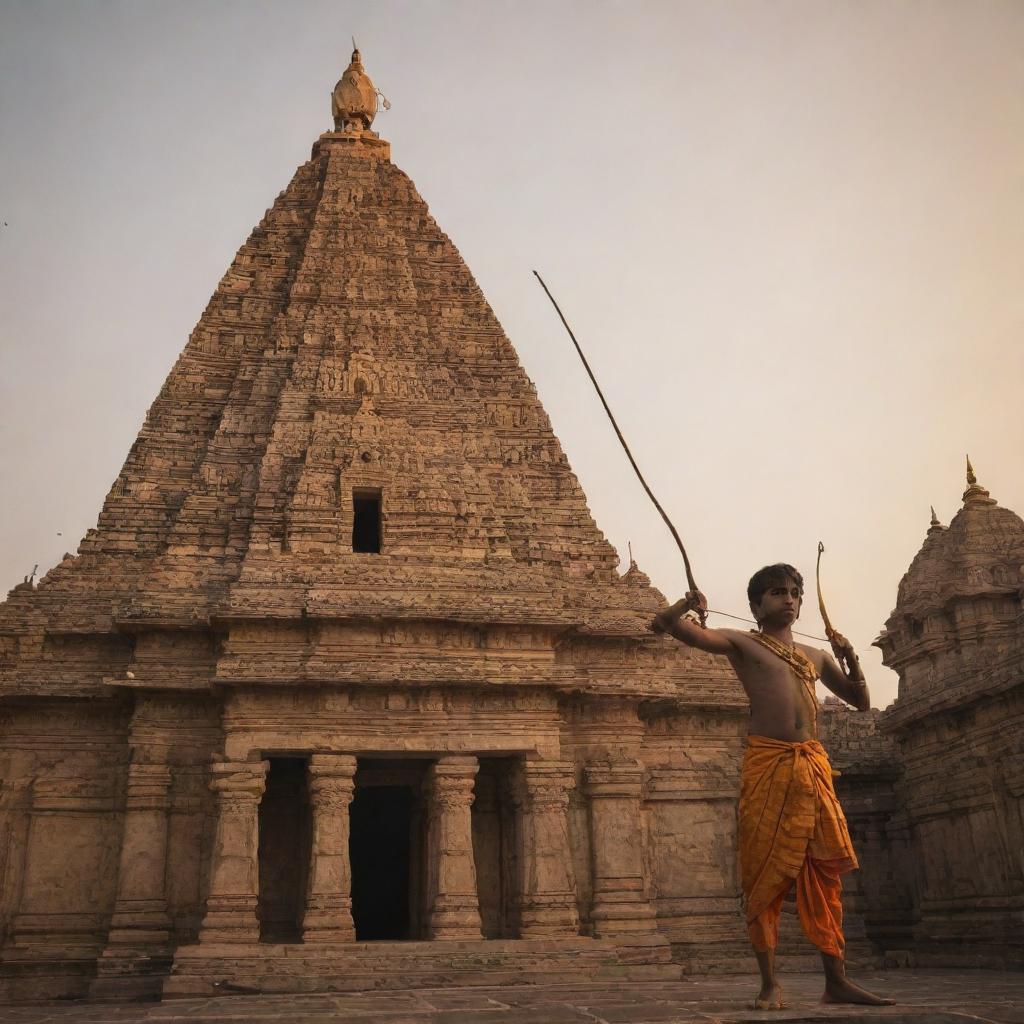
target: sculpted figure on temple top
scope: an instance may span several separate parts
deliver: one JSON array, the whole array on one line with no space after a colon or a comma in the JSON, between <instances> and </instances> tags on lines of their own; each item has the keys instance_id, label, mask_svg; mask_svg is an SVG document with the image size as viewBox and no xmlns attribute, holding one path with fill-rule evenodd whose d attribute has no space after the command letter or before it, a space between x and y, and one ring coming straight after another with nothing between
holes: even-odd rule
<instances>
[{"instance_id":1,"label":"sculpted figure on temple top","mask_svg":"<svg viewBox=\"0 0 1024 1024\"><path fill-rule=\"evenodd\" d=\"M336 130L341 131L365 130L370 128L378 109L377 90L365 72L359 50L354 47L350 63L332 92L332 114Z\"/></svg>"}]
</instances>

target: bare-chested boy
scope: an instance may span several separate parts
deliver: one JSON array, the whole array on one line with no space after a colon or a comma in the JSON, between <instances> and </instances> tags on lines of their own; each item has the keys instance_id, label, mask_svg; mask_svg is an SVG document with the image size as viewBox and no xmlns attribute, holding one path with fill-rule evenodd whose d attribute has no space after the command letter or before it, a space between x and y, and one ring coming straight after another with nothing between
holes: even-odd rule
<instances>
[{"instance_id":1,"label":"bare-chested boy","mask_svg":"<svg viewBox=\"0 0 1024 1024\"><path fill-rule=\"evenodd\" d=\"M707 608L705 597L694 591L655 617L651 627L701 650L728 658L750 700L750 727L743 767L739 815L739 856L748 930L761 972L762 986L753 1006L758 1009L784 1008L774 964L782 902L795 884L797 911L804 932L821 952L825 974L824 1003L891 1004L859 987L845 976L840 875L858 867L843 813L835 794L827 753L817 740L815 679L862 712L871 707L868 688L854 650L844 637L835 638L848 669L845 673L829 653L794 641L792 627L799 615L803 596L803 577L791 566L779 563L756 572L748 586L748 599L760 631L702 628L698 612Z\"/></svg>"}]
</instances>

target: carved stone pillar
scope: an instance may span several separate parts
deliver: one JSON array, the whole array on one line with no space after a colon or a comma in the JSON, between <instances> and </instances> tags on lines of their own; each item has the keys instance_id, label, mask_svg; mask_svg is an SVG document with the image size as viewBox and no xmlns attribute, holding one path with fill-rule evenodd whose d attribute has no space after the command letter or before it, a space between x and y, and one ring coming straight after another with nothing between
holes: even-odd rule
<instances>
[{"instance_id":1,"label":"carved stone pillar","mask_svg":"<svg viewBox=\"0 0 1024 1024\"><path fill-rule=\"evenodd\" d=\"M107 946L165 946L169 938L170 921L167 912L165 881L167 853L168 801L171 773L168 765L133 763L128 768L127 792L117 894Z\"/></svg>"},{"instance_id":2,"label":"carved stone pillar","mask_svg":"<svg viewBox=\"0 0 1024 1024\"><path fill-rule=\"evenodd\" d=\"M355 933L352 916L351 871L349 856L349 807L354 793L355 757L347 755L317 755L310 757L308 772L313 834L308 887L303 923L303 941L307 943L354 941Z\"/></svg>"},{"instance_id":3,"label":"carved stone pillar","mask_svg":"<svg viewBox=\"0 0 1024 1024\"><path fill-rule=\"evenodd\" d=\"M101 956L109 916L91 896L100 886L95 874L102 869L102 843L117 841L115 811L119 810L110 775L100 772L95 763L73 775L36 774L31 790L31 813L26 834L21 879L21 896L18 912L11 923L5 956L34 958L91 959ZM110 877L108 908L117 897ZM77 988L63 993L78 997L85 993ZM106 756L114 757L114 750L107 747Z\"/></svg>"},{"instance_id":4,"label":"carved stone pillar","mask_svg":"<svg viewBox=\"0 0 1024 1024\"><path fill-rule=\"evenodd\" d=\"M436 939L481 939L482 935L472 838L471 813L474 781L479 767L477 759L471 756L442 757L429 770L426 787L429 819L428 846L430 893L428 928L430 937Z\"/></svg>"},{"instance_id":5,"label":"carved stone pillar","mask_svg":"<svg viewBox=\"0 0 1024 1024\"><path fill-rule=\"evenodd\" d=\"M656 912L646 897L642 861L642 833L640 804L643 779L643 765L638 761L626 759L617 761L592 763L585 768L586 793L589 797L593 864L593 906L591 915L595 937L654 931Z\"/></svg>"},{"instance_id":6,"label":"carved stone pillar","mask_svg":"<svg viewBox=\"0 0 1024 1024\"><path fill-rule=\"evenodd\" d=\"M126 999L158 995L162 975L170 962L170 919L167 912L166 883L169 795L171 772L167 765L133 762L128 766L127 789L116 898L105 950L97 963L97 975L90 988L92 997Z\"/></svg>"},{"instance_id":7,"label":"carved stone pillar","mask_svg":"<svg viewBox=\"0 0 1024 1024\"><path fill-rule=\"evenodd\" d=\"M0 949L4 947L10 922L18 908L21 896L32 808L33 756L26 751L13 750L0 754L0 858Z\"/></svg>"},{"instance_id":8,"label":"carved stone pillar","mask_svg":"<svg viewBox=\"0 0 1024 1024\"><path fill-rule=\"evenodd\" d=\"M516 800L520 807L519 856L521 868L520 933L523 938L550 936L577 936L579 932L575 877L568 829L567 810L570 790L576 785L572 762L556 761L541 762L527 760L522 763Z\"/></svg>"},{"instance_id":9,"label":"carved stone pillar","mask_svg":"<svg viewBox=\"0 0 1024 1024\"><path fill-rule=\"evenodd\" d=\"M199 938L200 943L254 943L259 941L259 927L256 915L258 896L258 808L265 786L269 762L224 762L214 761L210 786L218 797L218 818L212 855L209 893Z\"/></svg>"}]
</instances>

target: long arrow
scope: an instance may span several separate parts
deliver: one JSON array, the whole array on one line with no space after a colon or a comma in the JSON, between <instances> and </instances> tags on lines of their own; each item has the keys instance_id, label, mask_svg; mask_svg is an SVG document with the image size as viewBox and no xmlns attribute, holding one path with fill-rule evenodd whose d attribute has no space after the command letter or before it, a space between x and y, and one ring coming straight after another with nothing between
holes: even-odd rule
<instances>
[{"instance_id":1,"label":"long arrow","mask_svg":"<svg viewBox=\"0 0 1024 1024\"><path fill-rule=\"evenodd\" d=\"M560 308L543 279L536 270L532 270L553 305L572 341L627 457L645 491L661 516L672 535L683 558L688 585L691 592L700 592L694 579L689 559L678 532L644 478L612 413L601 389L575 335ZM706 625L707 609L697 609L702 625Z\"/></svg>"}]
</instances>

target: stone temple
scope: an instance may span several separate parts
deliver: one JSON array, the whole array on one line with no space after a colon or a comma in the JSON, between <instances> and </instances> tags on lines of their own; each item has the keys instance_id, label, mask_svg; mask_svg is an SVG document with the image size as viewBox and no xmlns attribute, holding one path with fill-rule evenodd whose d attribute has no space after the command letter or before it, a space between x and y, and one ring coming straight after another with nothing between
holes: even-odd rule
<instances>
[{"instance_id":1,"label":"stone temple","mask_svg":"<svg viewBox=\"0 0 1024 1024\"><path fill-rule=\"evenodd\" d=\"M18 586L2 608L3 990L10 994L210 993L218 983L280 988L434 978L460 963L498 974L582 970L642 977L672 971L672 942L742 948L733 862L734 796L745 700L725 665L652 636L646 625L663 600L636 568L620 576L617 554L598 529L533 387L473 277L371 125L378 98L357 53L333 93L334 122L235 257L150 410L92 532L35 587Z\"/></svg>"},{"instance_id":2,"label":"stone temple","mask_svg":"<svg viewBox=\"0 0 1024 1024\"><path fill-rule=\"evenodd\" d=\"M750 969L735 863L736 806L747 702L726 664L647 631L662 598L635 564L621 574L531 385L472 275L372 126L378 99L357 51L332 96L334 122L235 257L153 405L92 530L41 582L16 586L0 610L0 998L172 996L250 991L304 991L594 977L639 981L697 970ZM950 530L928 535L880 644L903 681L891 711L860 716L826 704L825 724L864 869L847 892L851 951L908 962L920 944L969 958L980 935L990 962L1012 962L1021 952L1024 647L1020 597L1024 523L974 490Z\"/></svg>"}]
</instances>

